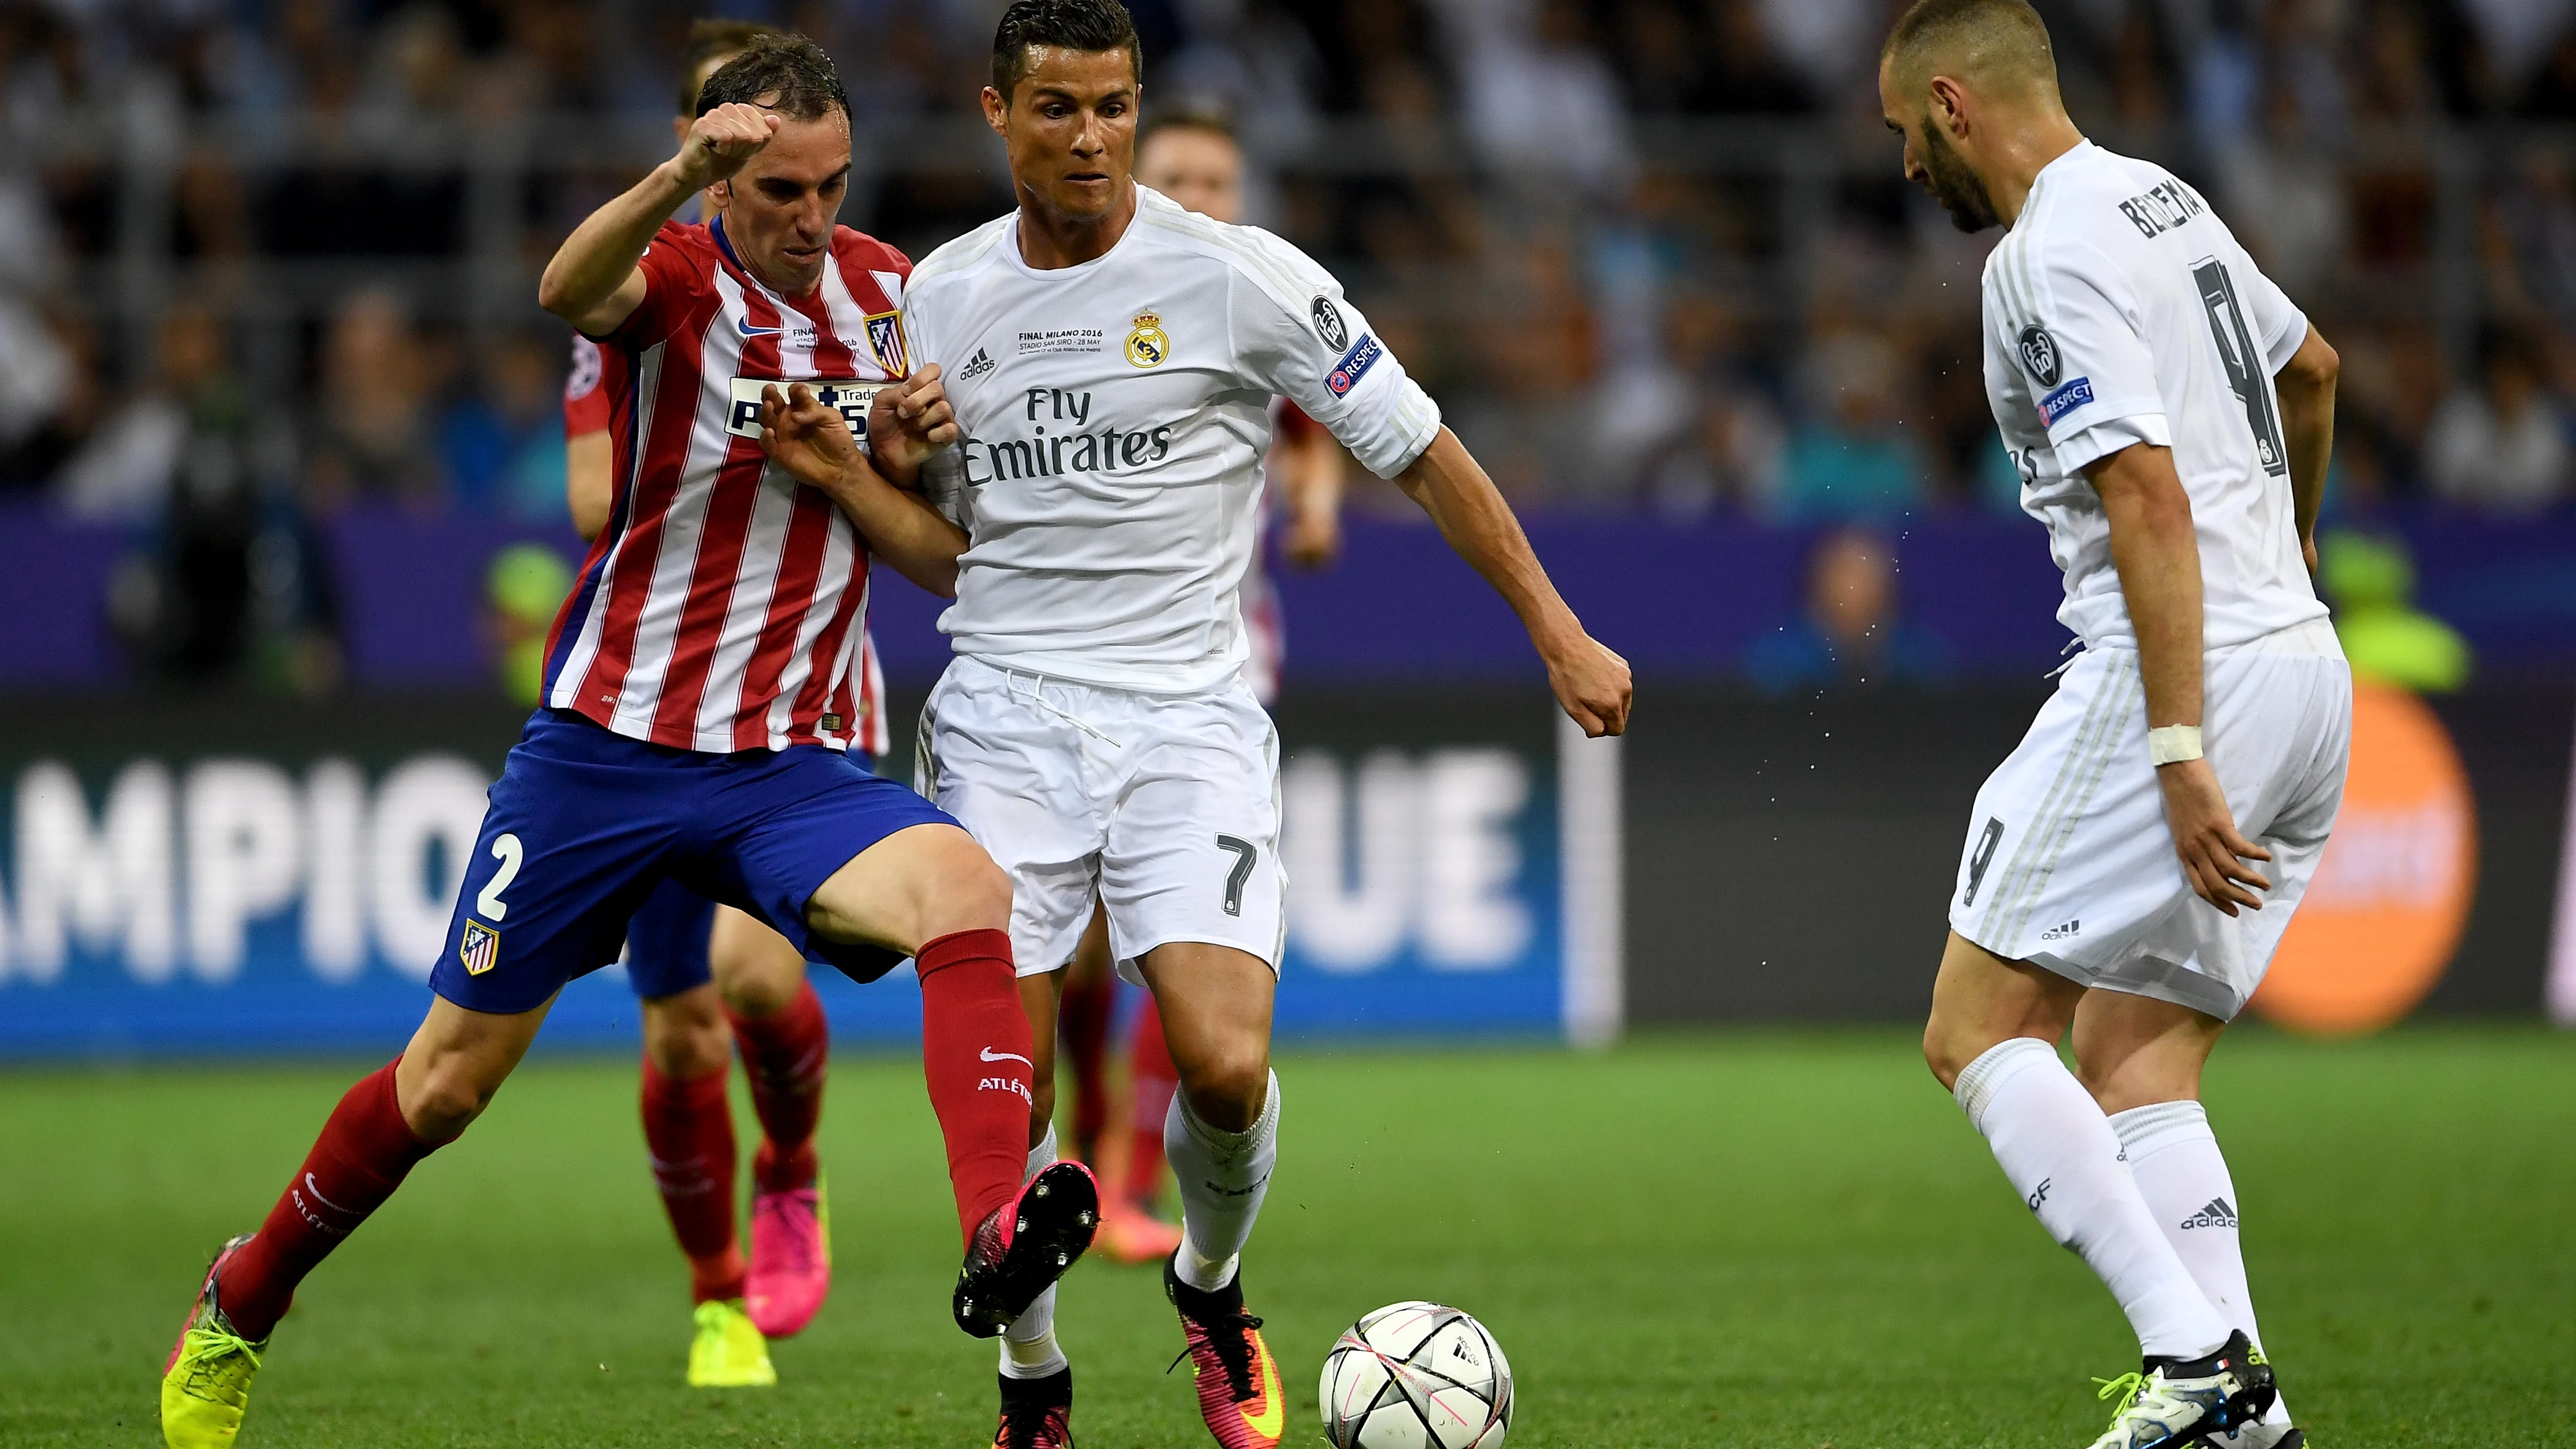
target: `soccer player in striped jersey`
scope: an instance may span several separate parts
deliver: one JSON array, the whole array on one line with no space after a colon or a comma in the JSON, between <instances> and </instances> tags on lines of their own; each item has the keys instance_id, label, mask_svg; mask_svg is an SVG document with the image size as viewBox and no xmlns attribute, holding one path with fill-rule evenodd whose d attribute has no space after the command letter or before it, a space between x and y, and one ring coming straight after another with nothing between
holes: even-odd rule
<instances>
[{"instance_id":1,"label":"soccer player in striped jersey","mask_svg":"<svg viewBox=\"0 0 2576 1449\"><path fill-rule=\"evenodd\" d=\"M1153 996L1147 993L1130 1029L1129 1070L1123 1091L1113 1090L1104 1068L1120 990L1109 956L1106 914L1095 909L1066 976L1060 1004L1061 1041L1076 1093L1072 1114L1073 1155L1099 1172L1108 1190L1098 1247L1123 1263L1161 1261L1177 1249L1177 1229L1154 1215L1164 1176L1163 1127L1178 1080ZM1276 704L1285 645L1284 617L1267 563L1273 515L1284 513L1287 531L1282 550L1293 565L1318 569L1339 554L1341 501L1348 454L1327 430L1285 397L1272 404L1273 442L1240 602L1247 643L1244 681L1265 709ZM1244 155L1229 121L1210 110L1163 111L1138 127L1137 181L1190 211L1230 224L1241 220Z\"/></svg>"},{"instance_id":2,"label":"soccer player in striped jersey","mask_svg":"<svg viewBox=\"0 0 2576 1449\"><path fill-rule=\"evenodd\" d=\"M2105 151L2080 135L2064 110L2046 26L2026 0L1920 0L1897 22L1880 55L1882 114L1904 141L1904 168L1968 231L2007 227L1983 274L1984 374L1993 415L2066 578L2060 618L2085 644L2021 744L1979 791L1954 890L1924 1051L2040 1224L2096 1271L2137 1332L2144 1363L2103 1390L2119 1402L2095 1449L2155 1449L2192 1444L2291 1449L2302 1443L2262 1351L2238 1239L2240 1201L2198 1095L2206 1057L2257 987L2321 856L2340 805L2351 731L2351 673L2309 576L2332 439L2336 355L2195 191L2159 166ZM2075 1071L2057 1052L2071 1030Z\"/></svg>"},{"instance_id":3,"label":"soccer player in striped jersey","mask_svg":"<svg viewBox=\"0 0 2576 1449\"><path fill-rule=\"evenodd\" d=\"M833 223L851 171L848 99L828 56L801 38L765 38L715 72L679 152L577 227L545 271L539 301L624 358L629 381L611 404L618 496L550 642L544 702L509 755L466 867L427 1017L401 1056L350 1089L258 1231L227 1243L208 1270L164 1373L160 1417L171 1449L218 1449L234 1440L266 1342L303 1277L395 1190L413 1165L467 1128L525 1053L562 984L610 961L634 909L666 877L750 913L806 954L870 981L911 955L922 994L924 1073L945 1140L964 1253L951 1313L970 1335L998 1334L1087 1247L1097 1216L1097 1187L1077 1164L1024 1175L1035 1049L1014 985L1009 879L953 818L847 757L857 715L851 674L871 552L940 593L954 584L954 527L859 459L852 432L864 427L873 459L907 476L954 425L934 371L908 368L898 316L910 267L894 249ZM783 385L836 428L851 458L827 496L769 464L759 415ZM723 189L722 214L700 227L671 223L672 212L709 186Z\"/></svg>"},{"instance_id":4,"label":"soccer player in striped jersey","mask_svg":"<svg viewBox=\"0 0 2576 1449\"><path fill-rule=\"evenodd\" d=\"M1029 1170L1053 1171L1052 1066L1060 978L1096 900L1105 903L1118 971L1154 992L1181 1082L1164 1129L1184 1208L1184 1240L1164 1268L1207 1428L1225 1449L1274 1449L1285 1431L1286 1395L1236 1271L1274 1164L1281 1098L1269 1066L1269 1034L1283 924L1275 729L1241 677L1247 651L1240 600L1275 396L1296 401L1370 469L1395 480L1523 618L1561 706L1592 735L1622 731L1632 695L1626 663L1589 636L1555 590L1502 497L1329 274L1276 236L1193 214L1133 182L1142 61L1133 24L1116 0L1016 0L998 24L984 114L1005 142L1018 210L943 247L912 275L903 320L922 358L940 363L963 436L940 455L926 491L957 519L957 602L941 618L957 654L924 710L922 774L1013 879L1013 937L1039 1062ZM1004 1332L998 1444L1014 1449L1068 1444L1073 1380L1044 1294ZM858 451L818 406L782 414L773 457L819 488L840 489Z\"/></svg>"},{"instance_id":5,"label":"soccer player in striped jersey","mask_svg":"<svg viewBox=\"0 0 2576 1449\"><path fill-rule=\"evenodd\" d=\"M674 880L664 880L637 911L627 929L626 974L639 999L644 1049L640 1108L653 1178L690 1268L695 1329L686 1375L693 1387L763 1386L776 1382L766 1340L801 1332L829 1293L831 1266L825 1182L813 1144L828 1066L828 1025L801 955L778 933ZM565 402L568 501L575 526L587 541L604 531L616 503L610 405L628 386L625 355L576 334ZM687 71L674 118L674 140L685 140L705 80L770 28L744 21L700 20L691 27ZM738 1041L763 1137L753 1159L750 1250L746 1260L736 1224L736 1141L726 1081ZM864 766L885 751L887 731L877 662L863 616L855 672L858 722L847 752ZM719 188L699 200L712 216L726 201Z\"/></svg>"}]
</instances>

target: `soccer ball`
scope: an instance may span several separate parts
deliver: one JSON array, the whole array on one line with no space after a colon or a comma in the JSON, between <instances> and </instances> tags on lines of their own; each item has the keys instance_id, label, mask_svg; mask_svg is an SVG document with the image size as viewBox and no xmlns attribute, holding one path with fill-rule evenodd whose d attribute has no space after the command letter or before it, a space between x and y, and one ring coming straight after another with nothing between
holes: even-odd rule
<instances>
[{"instance_id":1,"label":"soccer ball","mask_svg":"<svg viewBox=\"0 0 2576 1449\"><path fill-rule=\"evenodd\" d=\"M1502 1449L1513 1410L1511 1374L1504 1354L1487 1329L1464 1311L1431 1302L1407 1301L1371 1311L1340 1336L1322 1371L1319 1401L1329 1441L1338 1449Z\"/></svg>"}]
</instances>

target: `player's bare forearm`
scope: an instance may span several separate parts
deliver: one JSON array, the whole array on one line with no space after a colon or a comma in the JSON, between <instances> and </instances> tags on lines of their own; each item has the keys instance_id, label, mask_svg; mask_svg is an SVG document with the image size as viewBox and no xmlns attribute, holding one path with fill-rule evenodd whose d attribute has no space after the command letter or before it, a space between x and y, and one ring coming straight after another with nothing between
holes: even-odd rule
<instances>
[{"instance_id":1,"label":"player's bare forearm","mask_svg":"<svg viewBox=\"0 0 2576 1449\"><path fill-rule=\"evenodd\" d=\"M2168 448L2138 443L2109 456L2085 471L2106 508L2113 560L2135 633L2148 728L2201 724L2204 702L2202 577L2193 514ZM2262 907L2256 892L2270 883L2244 863L2271 857L2239 834L2221 784L2206 757L2157 766L2156 772L2179 861L2195 893L2226 914Z\"/></svg>"},{"instance_id":2,"label":"player's bare forearm","mask_svg":"<svg viewBox=\"0 0 2576 1449\"><path fill-rule=\"evenodd\" d=\"M548 263L539 285L539 305L590 336L602 336L619 326L644 300L647 284L637 265L658 230L690 195L734 174L775 132L781 120L746 103L723 104L695 119L675 155L583 220Z\"/></svg>"},{"instance_id":3,"label":"player's bare forearm","mask_svg":"<svg viewBox=\"0 0 2576 1449\"><path fill-rule=\"evenodd\" d=\"M867 542L871 552L919 587L941 598L955 598L960 558L970 544L966 535L918 494L891 484L862 458L825 490Z\"/></svg>"},{"instance_id":4,"label":"player's bare forearm","mask_svg":"<svg viewBox=\"0 0 2576 1449\"><path fill-rule=\"evenodd\" d=\"M2276 390L2280 401L2299 538L2313 571L2314 529L2321 510L2330 465L2339 361L2337 353L2312 326L2296 353L2276 377Z\"/></svg>"},{"instance_id":5,"label":"player's bare forearm","mask_svg":"<svg viewBox=\"0 0 2576 1449\"><path fill-rule=\"evenodd\" d=\"M1567 713L1594 736L1624 733L1633 691L1627 662L1588 635L1550 581L1506 501L1455 435L1444 425L1429 448L1392 481L1428 513L1454 551L1488 581L1521 618L1549 672L1551 684Z\"/></svg>"},{"instance_id":6,"label":"player's bare forearm","mask_svg":"<svg viewBox=\"0 0 2576 1449\"><path fill-rule=\"evenodd\" d=\"M940 597L954 597L959 558L969 545L966 534L917 494L890 484L858 447L840 410L822 405L805 383L766 387L760 411L761 447L770 460L799 481L829 496L869 545L871 552L916 584Z\"/></svg>"},{"instance_id":7,"label":"player's bare forearm","mask_svg":"<svg viewBox=\"0 0 2576 1449\"><path fill-rule=\"evenodd\" d=\"M606 525L613 508L614 493L612 481L613 452L608 432L603 429L579 434L567 439L567 501L573 525L585 542L595 539Z\"/></svg>"},{"instance_id":8,"label":"player's bare forearm","mask_svg":"<svg viewBox=\"0 0 2576 1449\"><path fill-rule=\"evenodd\" d=\"M2085 471L2103 502L2109 525L2113 560L2135 632L2150 727L2202 723L2202 580L2191 509L2168 448L2138 443L2109 456Z\"/></svg>"},{"instance_id":9,"label":"player's bare forearm","mask_svg":"<svg viewBox=\"0 0 2576 1449\"><path fill-rule=\"evenodd\" d=\"M589 336L603 336L625 321L643 301L647 284L637 265L659 228L695 190L673 161L665 161L635 185L585 218L554 254L539 281L539 305Z\"/></svg>"}]
</instances>

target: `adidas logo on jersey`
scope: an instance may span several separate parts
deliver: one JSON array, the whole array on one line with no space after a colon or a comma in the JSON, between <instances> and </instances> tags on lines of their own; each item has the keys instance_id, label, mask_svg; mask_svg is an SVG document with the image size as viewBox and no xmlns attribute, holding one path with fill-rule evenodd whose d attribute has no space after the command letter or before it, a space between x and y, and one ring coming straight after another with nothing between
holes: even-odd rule
<instances>
[{"instance_id":1,"label":"adidas logo on jersey","mask_svg":"<svg viewBox=\"0 0 2576 1449\"><path fill-rule=\"evenodd\" d=\"M2080 920L2073 920L2043 931L2040 938L2044 941L2053 941L2071 938L2079 934L2081 929Z\"/></svg>"},{"instance_id":2,"label":"adidas logo on jersey","mask_svg":"<svg viewBox=\"0 0 2576 1449\"><path fill-rule=\"evenodd\" d=\"M2178 1227L2183 1230L2217 1227L2236 1229L2239 1225L2238 1212L2223 1198L2214 1198L2196 1213L2182 1220Z\"/></svg>"},{"instance_id":3,"label":"adidas logo on jersey","mask_svg":"<svg viewBox=\"0 0 2576 1449\"><path fill-rule=\"evenodd\" d=\"M985 349L979 348L958 373L959 381L972 380L992 371L997 365Z\"/></svg>"}]
</instances>

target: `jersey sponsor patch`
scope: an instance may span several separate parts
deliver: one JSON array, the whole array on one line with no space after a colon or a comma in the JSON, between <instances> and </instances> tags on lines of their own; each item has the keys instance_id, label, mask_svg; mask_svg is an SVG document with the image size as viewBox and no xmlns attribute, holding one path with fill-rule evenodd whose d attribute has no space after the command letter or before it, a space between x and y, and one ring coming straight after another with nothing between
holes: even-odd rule
<instances>
[{"instance_id":1,"label":"jersey sponsor patch","mask_svg":"<svg viewBox=\"0 0 2576 1449\"><path fill-rule=\"evenodd\" d=\"M1149 369L1159 366L1170 354L1171 342L1158 314L1148 311L1137 315L1125 342L1125 355L1131 365L1141 369Z\"/></svg>"},{"instance_id":2,"label":"jersey sponsor patch","mask_svg":"<svg viewBox=\"0 0 2576 1449\"><path fill-rule=\"evenodd\" d=\"M2048 394L2039 401L2038 408L2043 424L2052 428L2057 421L2074 411L2093 402L2094 394L2089 377L2079 377L2069 381Z\"/></svg>"},{"instance_id":3,"label":"jersey sponsor patch","mask_svg":"<svg viewBox=\"0 0 2576 1449\"><path fill-rule=\"evenodd\" d=\"M496 966L500 933L495 929L469 917L464 924L459 949L459 959L469 976L478 976L488 972Z\"/></svg>"},{"instance_id":4,"label":"jersey sponsor patch","mask_svg":"<svg viewBox=\"0 0 2576 1449\"><path fill-rule=\"evenodd\" d=\"M1364 335L1345 353L1325 379L1328 390L1337 397L1347 395L1379 358L1384 355L1385 350L1372 333Z\"/></svg>"},{"instance_id":5,"label":"jersey sponsor patch","mask_svg":"<svg viewBox=\"0 0 2576 1449\"><path fill-rule=\"evenodd\" d=\"M1328 350L1337 354L1346 350L1349 345L1347 325L1337 307L1328 295L1318 294L1312 301L1311 314L1316 329Z\"/></svg>"},{"instance_id":6,"label":"jersey sponsor patch","mask_svg":"<svg viewBox=\"0 0 2576 1449\"><path fill-rule=\"evenodd\" d=\"M2024 366L2043 388L2054 388L2058 383L2061 363L2058 348L2053 338L2044 327L2034 323L2022 329L2017 340L2017 349Z\"/></svg>"},{"instance_id":7,"label":"jersey sponsor patch","mask_svg":"<svg viewBox=\"0 0 2576 1449\"><path fill-rule=\"evenodd\" d=\"M873 398L889 384L842 379L796 379L812 389L818 401L841 412L857 438L865 441L867 413ZM778 379L735 376L730 383L731 404L728 413L727 432L735 436L757 439L760 435L759 410L765 388L778 385L783 395L790 383Z\"/></svg>"}]
</instances>

